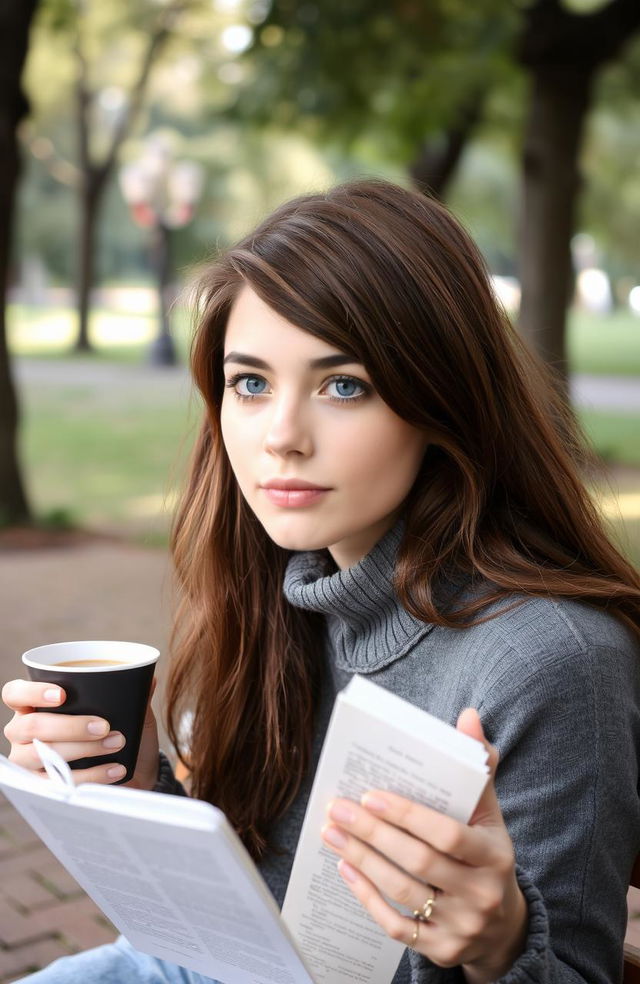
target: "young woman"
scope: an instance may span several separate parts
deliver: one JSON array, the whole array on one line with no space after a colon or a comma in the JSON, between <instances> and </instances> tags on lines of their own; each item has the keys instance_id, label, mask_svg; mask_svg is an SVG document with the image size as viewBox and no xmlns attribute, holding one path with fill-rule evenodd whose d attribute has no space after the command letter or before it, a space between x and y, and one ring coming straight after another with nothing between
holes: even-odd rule
<instances>
[{"instance_id":1,"label":"young woman","mask_svg":"<svg viewBox=\"0 0 640 984\"><path fill-rule=\"evenodd\" d=\"M335 695L357 671L491 745L492 778L468 826L383 790L372 790L358 803L336 798L318 835L334 850L344 882L387 933L408 945L393 982L607 984L620 979L627 882L640 839L638 790L640 578L609 541L578 475L579 445L570 415L501 312L476 249L448 212L434 201L382 182L362 181L288 202L204 273L191 366L206 408L188 485L175 525L173 548L180 596L168 697L173 739L185 710L194 713L187 757L193 793L224 809L256 859L278 902L282 901L317 759ZM4 701L17 712L7 731L14 761L38 769L31 739L50 740L66 760L103 752L102 738L87 734L88 719L31 712L43 703L42 685L15 680L4 689ZM31 979L33 983L199 981L197 976L137 953L123 941L57 962ZM180 792L149 718L135 780L138 786ZM77 778L111 782L107 767L95 767ZM420 920L401 915L387 899L423 914Z\"/></svg>"}]
</instances>

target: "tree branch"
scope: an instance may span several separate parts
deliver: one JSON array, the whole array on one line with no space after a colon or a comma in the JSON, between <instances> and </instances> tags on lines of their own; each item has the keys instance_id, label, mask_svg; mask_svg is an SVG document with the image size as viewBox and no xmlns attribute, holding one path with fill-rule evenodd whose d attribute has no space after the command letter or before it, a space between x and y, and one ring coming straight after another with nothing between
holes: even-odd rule
<instances>
[{"instance_id":1,"label":"tree branch","mask_svg":"<svg viewBox=\"0 0 640 984\"><path fill-rule=\"evenodd\" d=\"M409 173L416 188L424 193L436 195L441 200L444 196L446 188L454 173L471 136L481 117L488 89L479 86L458 109L450 126L441 134L426 141L409 167Z\"/></svg>"},{"instance_id":2,"label":"tree branch","mask_svg":"<svg viewBox=\"0 0 640 984\"><path fill-rule=\"evenodd\" d=\"M150 36L146 51L142 60L138 76L131 90L127 106L121 118L114 131L111 143L100 169L105 175L109 173L115 164L119 150L127 135L139 111L153 64L160 50L168 39L177 19L186 10L192 5L192 0L174 0L162 13L157 26Z\"/></svg>"},{"instance_id":3,"label":"tree branch","mask_svg":"<svg viewBox=\"0 0 640 984\"><path fill-rule=\"evenodd\" d=\"M88 83L88 68L82 45L82 39L81 24L82 12L79 10L76 23L77 25L73 45L73 50L76 61L77 75L75 89L76 100L78 108L77 118L78 132L78 150L80 162L80 174L87 174L92 168L89 141L91 94Z\"/></svg>"}]
</instances>

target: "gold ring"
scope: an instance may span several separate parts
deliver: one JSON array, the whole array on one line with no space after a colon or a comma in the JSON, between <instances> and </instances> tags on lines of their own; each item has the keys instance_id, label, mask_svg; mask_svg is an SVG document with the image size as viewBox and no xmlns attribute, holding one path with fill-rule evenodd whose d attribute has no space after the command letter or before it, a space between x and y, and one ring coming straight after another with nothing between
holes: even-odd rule
<instances>
[{"instance_id":1,"label":"gold ring","mask_svg":"<svg viewBox=\"0 0 640 984\"><path fill-rule=\"evenodd\" d=\"M435 895L435 889L434 894L429 897L423 905L421 910L417 909L413 911L413 916L416 921L423 922L428 922L432 914L436 902Z\"/></svg>"},{"instance_id":2,"label":"gold ring","mask_svg":"<svg viewBox=\"0 0 640 984\"><path fill-rule=\"evenodd\" d=\"M414 947L417 941L419 932L420 924L421 921L416 915L415 920L415 927L412 936L409 946Z\"/></svg>"}]
</instances>

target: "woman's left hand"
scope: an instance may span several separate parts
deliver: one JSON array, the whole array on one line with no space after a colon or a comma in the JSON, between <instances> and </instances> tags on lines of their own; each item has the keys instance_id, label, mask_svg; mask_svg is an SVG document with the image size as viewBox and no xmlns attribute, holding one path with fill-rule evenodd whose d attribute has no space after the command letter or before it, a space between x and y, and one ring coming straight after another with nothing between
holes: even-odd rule
<instances>
[{"instance_id":1,"label":"woman's left hand","mask_svg":"<svg viewBox=\"0 0 640 984\"><path fill-rule=\"evenodd\" d=\"M434 810L392 793L372 790L362 797L361 805L346 799L333 800L328 807L329 822L321 833L326 844L342 857L338 867L349 888L389 936L404 943L442 967L461 966L469 984L485 984L504 975L524 949L527 926L527 905L516 880L513 844L505 826L496 795L494 781L498 751L486 741L478 713L468 708L458 718L457 728L483 742L489 752L490 778L468 826ZM399 913L383 896L413 911L420 911L431 896L435 899L429 920L421 922Z\"/></svg>"}]
</instances>

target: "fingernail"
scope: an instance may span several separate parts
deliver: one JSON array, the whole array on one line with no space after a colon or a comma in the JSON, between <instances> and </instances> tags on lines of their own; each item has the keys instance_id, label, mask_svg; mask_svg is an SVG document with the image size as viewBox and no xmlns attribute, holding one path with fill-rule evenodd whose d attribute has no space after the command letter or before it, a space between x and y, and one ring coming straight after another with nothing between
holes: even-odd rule
<instances>
[{"instance_id":1,"label":"fingernail","mask_svg":"<svg viewBox=\"0 0 640 984\"><path fill-rule=\"evenodd\" d=\"M106 774L108 778L113 779L119 779L123 777L126 773L126 768L121 765L117 765L111 767L107 769Z\"/></svg>"},{"instance_id":2,"label":"fingernail","mask_svg":"<svg viewBox=\"0 0 640 984\"><path fill-rule=\"evenodd\" d=\"M58 688L49 688L44 693L44 700L51 702L59 702L61 698L61 690Z\"/></svg>"},{"instance_id":3,"label":"fingernail","mask_svg":"<svg viewBox=\"0 0 640 984\"><path fill-rule=\"evenodd\" d=\"M321 832L323 839L324 839L337 848L342 848L346 846L347 842L347 837L337 828L330 826L324 828Z\"/></svg>"},{"instance_id":4,"label":"fingernail","mask_svg":"<svg viewBox=\"0 0 640 984\"><path fill-rule=\"evenodd\" d=\"M347 862L342 859L338 864L338 869L342 877L348 882L353 883L357 881L358 876L356 870Z\"/></svg>"},{"instance_id":5,"label":"fingernail","mask_svg":"<svg viewBox=\"0 0 640 984\"><path fill-rule=\"evenodd\" d=\"M87 730L91 735L98 736L106 735L109 730L108 722L97 720L90 722L87 726Z\"/></svg>"},{"instance_id":6,"label":"fingernail","mask_svg":"<svg viewBox=\"0 0 640 984\"><path fill-rule=\"evenodd\" d=\"M361 800L362 805L368 809L376 813L384 813L388 808L388 803L380 798L370 794L364 794Z\"/></svg>"},{"instance_id":7,"label":"fingernail","mask_svg":"<svg viewBox=\"0 0 640 984\"><path fill-rule=\"evenodd\" d=\"M125 743L124 736L119 733L114 733L103 740L102 744L104 748L114 749L122 747Z\"/></svg>"},{"instance_id":8,"label":"fingernail","mask_svg":"<svg viewBox=\"0 0 640 984\"><path fill-rule=\"evenodd\" d=\"M332 804L329 810L329 816L336 821L341 822L352 823L355 818L353 811L348 807L341 804Z\"/></svg>"}]
</instances>

